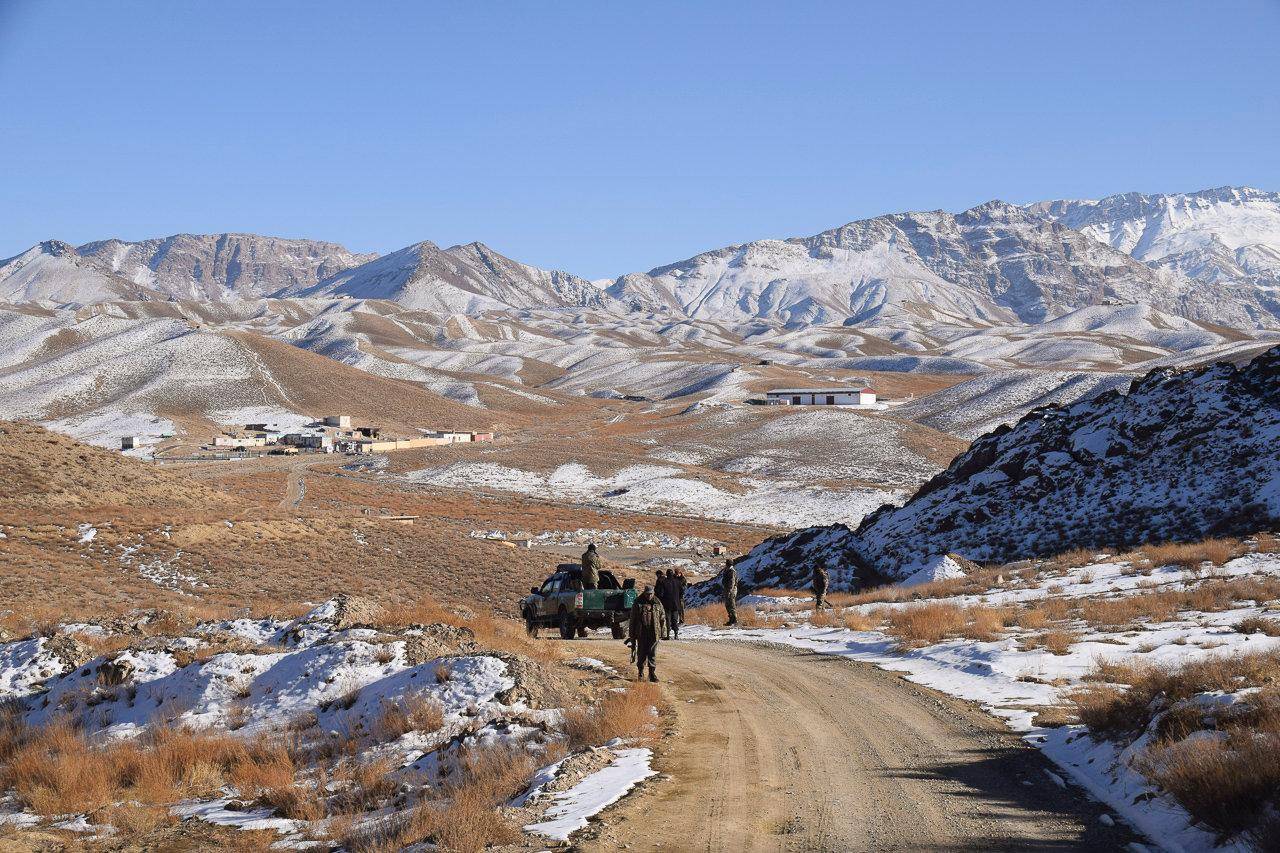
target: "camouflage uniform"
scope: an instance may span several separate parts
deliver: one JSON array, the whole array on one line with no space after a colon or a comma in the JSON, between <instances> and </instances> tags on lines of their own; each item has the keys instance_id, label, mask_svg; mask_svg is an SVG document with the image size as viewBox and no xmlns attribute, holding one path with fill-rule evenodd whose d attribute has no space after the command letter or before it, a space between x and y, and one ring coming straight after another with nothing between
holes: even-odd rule
<instances>
[{"instance_id":1,"label":"camouflage uniform","mask_svg":"<svg viewBox=\"0 0 1280 853\"><path fill-rule=\"evenodd\" d=\"M815 596L815 609L823 608L827 606L825 598L829 583L829 576L827 570L822 565L815 565L812 577L812 586Z\"/></svg>"},{"instance_id":2,"label":"camouflage uniform","mask_svg":"<svg viewBox=\"0 0 1280 853\"><path fill-rule=\"evenodd\" d=\"M738 575L731 561L726 560L725 567L721 577L721 583L728 620L727 624L731 626L737 624L736 613L736 600L738 593Z\"/></svg>"},{"instance_id":3,"label":"camouflage uniform","mask_svg":"<svg viewBox=\"0 0 1280 853\"><path fill-rule=\"evenodd\" d=\"M586 551L581 558L582 580L584 589L592 590L598 588L601 565L601 561L594 543L590 543Z\"/></svg>"},{"instance_id":4,"label":"camouflage uniform","mask_svg":"<svg viewBox=\"0 0 1280 853\"><path fill-rule=\"evenodd\" d=\"M631 610L628 634L628 643L634 647L637 669L637 678L642 678L647 665L650 681L657 681L656 672L656 651L659 638L666 630L665 612L661 603L653 594L651 589L647 588L636 599Z\"/></svg>"}]
</instances>

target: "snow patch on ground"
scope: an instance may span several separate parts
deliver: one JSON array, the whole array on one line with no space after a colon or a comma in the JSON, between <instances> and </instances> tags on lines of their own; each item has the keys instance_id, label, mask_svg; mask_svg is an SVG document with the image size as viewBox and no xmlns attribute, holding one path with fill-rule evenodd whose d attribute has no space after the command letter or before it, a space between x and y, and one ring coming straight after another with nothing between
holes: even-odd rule
<instances>
[{"instance_id":1,"label":"snow patch on ground","mask_svg":"<svg viewBox=\"0 0 1280 853\"><path fill-rule=\"evenodd\" d=\"M882 504L897 501L901 494L875 489L852 489L842 490L777 481L741 479L747 493L739 495L682 475L682 469L649 465L632 465L606 477L596 477L582 464L568 463L549 473L524 471L493 463L459 462L444 466L411 472L403 476L412 481L445 487L522 493L643 512L673 512L725 521L790 526L837 522L854 523Z\"/></svg>"},{"instance_id":2,"label":"snow patch on ground","mask_svg":"<svg viewBox=\"0 0 1280 853\"><path fill-rule=\"evenodd\" d=\"M644 748L617 749L614 761L607 767L589 775L572 788L555 795L554 803L547 811L543 821L525 826L526 830L558 841L567 841L571 834L588 826L588 819L625 796L633 787L656 773L650 766L651 750Z\"/></svg>"},{"instance_id":3,"label":"snow patch on ground","mask_svg":"<svg viewBox=\"0 0 1280 853\"><path fill-rule=\"evenodd\" d=\"M117 450L121 449L121 439L126 436L134 436L140 446L125 452L126 456L149 457L151 452L147 448L158 443L165 437L174 435L176 428L172 421L143 412L126 412L115 410L104 410L96 413L43 421L42 426L92 445Z\"/></svg>"}]
</instances>

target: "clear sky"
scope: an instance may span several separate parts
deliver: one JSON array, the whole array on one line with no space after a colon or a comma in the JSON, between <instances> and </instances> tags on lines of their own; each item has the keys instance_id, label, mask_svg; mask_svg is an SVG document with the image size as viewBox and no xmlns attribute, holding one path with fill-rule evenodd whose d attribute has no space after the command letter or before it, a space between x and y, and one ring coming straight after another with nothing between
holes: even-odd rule
<instances>
[{"instance_id":1,"label":"clear sky","mask_svg":"<svg viewBox=\"0 0 1280 853\"><path fill-rule=\"evenodd\" d=\"M442 245L479 240L518 260L601 279L676 261L706 249L757 238L806 235L859 218L914 208L960 210L995 197L1015 202L1139 191L1182 191L1238 183L1280 191L1280 0L1119 2L678 2L235 2L0 0L0 258L43 240L139 239L181 232L243 231L339 241L354 250L386 252L426 238Z\"/></svg>"}]
</instances>

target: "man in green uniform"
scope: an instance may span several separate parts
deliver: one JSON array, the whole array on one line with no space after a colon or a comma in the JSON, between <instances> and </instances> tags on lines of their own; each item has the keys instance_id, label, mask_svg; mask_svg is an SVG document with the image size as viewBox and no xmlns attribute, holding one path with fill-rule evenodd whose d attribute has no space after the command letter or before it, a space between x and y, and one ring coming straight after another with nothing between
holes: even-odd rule
<instances>
[{"instance_id":1,"label":"man in green uniform","mask_svg":"<svg viewBox=\"0 0 1280 853\"><path fill-rule=\"evenodd\" d=\"M728 620L726 625L731 626L736 625L736 600L738 592L738 576L732 560L726 560L724 570L721 576L721 583Z\"/></svg>"},{"instance_id":2,"label":"man in green uniform","mask_svg":"<svg viewBox=\"0 0 1280 853\"><path fill-rule=\"evenodd\" d=\"M636 599L631 610L627 644L632 647L637 665L637 680L642 679L647 665L649 681L657 683L656 670L656 651L659 639L665 632L665 612L661 603L653 593L653 588L647 585Z\"/></svg>"},{"instance_id":3,"label":"man in green uniform","mask_svg":"<svg viewBox=\"0 0 1280 853\"><path fill-rule=\"evenodd\" d=\"M593 590L598 588L599 578L601 567L601 561L594 542L590 542L586 551L581 558L582 580L584 589Z\"/></svg>"},{"instance_id":4,"label":"man in green uniform","mask_svg":"<svg viewBox=\"0 0 1280 853\"><path fill-rule=\"evenodd\" d=\"M828 588L829 578L826 568L819 564L814 566L812 577L812 586L815 596L815 609L820 609L827 606L825 596Z\"/></svg>"}]
</instances>

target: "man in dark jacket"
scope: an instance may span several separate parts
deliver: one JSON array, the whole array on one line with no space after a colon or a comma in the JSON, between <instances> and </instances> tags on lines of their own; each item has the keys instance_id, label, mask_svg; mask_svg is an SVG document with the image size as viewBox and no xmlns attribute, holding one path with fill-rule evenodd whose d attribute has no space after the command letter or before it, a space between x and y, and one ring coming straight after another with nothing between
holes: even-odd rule
<instances>
[{"instance_id":1,"label":"man in dark jacket","mask_svg":"<svg viewBox=\"0 0 1280 853\"><path fill-rule=\"evenodd\" d=\"M738 593L738 576L732 560L725 560L725 567L721 576L721 582L723 597L728 619L727 626L733 626L737 624L736 613L736 600Z\"/></svg>"},{"instance_id":2,"label":"man in dark jacket","mask_svg":"<svg viewBox=\"0 0 1280 853\"><path fill-rule=\"evenodd\" d=\"M601 561L594 542L590 542L586 551L581 557L582 580L584 589L593 590L598 588L601 565Z\"/></svg>"},{"instance_id":3,"label":"man in dark jacket","mask_svg":"<svg viewBox=\"0 0 1280 853\"><path fill-rule=\"evenodd\" d=\"M678 639L678 631L682 621L680 612L683 595L683 590L674 570L668 569L662 579L661 592L659 596L664 608L668 627L671 633ZM670 638L664 635L664 639Z\"/></svg>"},{"instance_id":4,"label":"man in dark jacket","mask_svg":"<svg viewBox=\"0 0 1280 853\"><path fill-rule=\"evenodd\" d=\"M653 594L664 612L666 619L661 639L670 640L669 600L669 592L667 578L663 570L656 570L653 587Z\"/></svg>"},{"instance_id":5,"label":"man in dark jacket","mask_svg":"<svg viewBox=\"0 0 1280 853\"><path fill-rule=\"evenodd\" d=\"M829 582L829 577L826 568L820 564L815 564L812 575L812 586L815 596L815 609L821 609L827 606L825 598Z\"/></svg>"},{"instance_id":6,"label":"man in dark jacket","mask_svg":"<svg viewBox=\"0 0 1280 853\"><path fill-rule=\"evenodd\" d=\"M643 678L645 666L648 667L649 680L656 683L656 651L659 638L665 632L665 613L663 607L654 594L651 587L646 586L633 605L630 616L627 644L634 650L637 667L637 680Z\"/></svg>"},{"instance_id":7,"label":"man in dark jacket","mask_svg":"<svg viewBox=\"0 0 1280 853\"><path fill-rule=\"evenodd\" d=\"M677 603L677 610L678 622L682 625L685 620L685 596L688 586L688 582L682 571L677 570L676 575L676 581L678 594Z\"/></svg>"}]
</instances>

